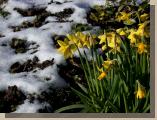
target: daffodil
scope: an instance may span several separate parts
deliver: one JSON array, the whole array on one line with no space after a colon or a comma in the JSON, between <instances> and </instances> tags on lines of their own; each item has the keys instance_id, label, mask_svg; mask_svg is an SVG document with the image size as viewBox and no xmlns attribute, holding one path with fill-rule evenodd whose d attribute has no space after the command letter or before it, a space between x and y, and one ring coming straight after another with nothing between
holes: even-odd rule
<instances>
[{"instance_id":1,"label":"daffodil","mask_svg":"<svg viewBox=\"0 0 157 120\"><path fill-rule=\"evenodd\" d=\"M67 37L69 40L70 41L76 44L78 48L86 47L90 48L91 47L93 43L95 38L94 39L94 35L85 34L81 32L78 32L74 34L68 34Z\"/></svg>"},{"instance_id":2,"label":"daffodil","mask_svg":"<svg viewBox=\"0 0 157 120\"><path fill-rule=\"evenodd\" d=\"M145 88L138 82L137 85L138 83L137 88L137 92L136 90L135 95L137 99L141 99L145 98L146 94Z\"/></svg>"},{"instance_id":3,"label":"daffodil","mask_svg":"<svg viewBox=\"0 0 157 120\"><path fill-rule=\"evenodd\" d=\"M130 19L125 20L123 23L127 25L131 25L135 23L136 21L135 20L130 18Z\"/></svg>"},{"instance_id":4,"label":"daffodil","mask_svg":"<svg viewBox=\"0 0 157 120\"><path fill-rule=\"evenodd\" d=\"M130 19L131 14L129 13L124 12L120 12L120 15L117 16L117 20L120 22L121 21L125 21Z\"/></svg>"},{"instance_id":5,"label":"daffodil","mask_svg":"<svg viewBox=\"0 0 157 120\"><path fill-rule=\"evenodd\" d=\"M100 80L104 79L107 75L108 74L104 71L102 72L101 73L98 77L98 80Z\"/></svg>"},{"instance_id":6,"label":"daffodil","mask_svg":"<svg viewBox=\"0 0 157 120\"><path fill-rule=\"evenodd\" d=\"M107 75L107 72L104 71L103 68L99 68L97 65L97 68L100 73L100 74L97 79L100 80L104 79Z\"/></svg>"},{"instance_id":7,"label":"daffodil","mask_svg":"<svg viewBox=\"0 0 157 120\"><path fill-rule=\"evenodd\" d=\"M140 19L143 23L145 21L149 18L149 14L145 13L141 15L140 14Z\"/></svg>"},{"instance_id":8,"label":"daffodil","mask_svg":"<svg viewBox=\"0 0 157 120\"><path fill-rule=\"evenodd\" d=\"M107 60L105 61L104 61L102 65L107 71L110 70L112 64L113 65L115 62L115 60Z\"/></svg>"},{"instance_id":9,"label":"daffodil","mask_svg":"<svg viewBox=\"0 0 157 120\"><path fill-rule=\"evenodd\" d=\"M126 34L126 33L123 28L120 28L115 31L120 35L123 36L127 35Z\"/></svg>"},{"instance_id":10,"label":"daffodil","mask_svg":"<svg viewBox=\"0 0 157 120\"><path fill-rule=\"evenodd\" d=\"M101 68L100 69L97 65L97 69L101 72L99 76L98 75L98 80L102 80L103 79L107 76L107 72L111 69L111 67L115 62L115 60L108 60L104 61ZM105 67L105 71L104 69Z\"/></svg>"},{"instance_id":11,"label":"daffodil","mask_svg":"<svg viewBox=\"0 0 157 120\"><path fill-rule=\"evenodd\" d=\"M100 40L99 44L103 44L104 43L103 47L102 45L102 50L108 49L107 48L107 47L111 48L111 51L119 51L120 53L120 49L121 39L120 37L115 34L117 33L111 32L107 33L103 33L105 34L101 35L98 37Z\"/></svg>"},{"instance_id":12,"label":"daffodil","mask_svg":"<svg viewBox=\"0 0 157 120\"><path fill-rule=\"evenodd\" d=\"M81 47L80 41L79 40L76 36L75 34L67 34L67 37L69 41L69 43L77 45L79 47Z\"/></svg>"},{"instance_id":13,"label":"daffodil","mask_svg":"<svg viewBox=\"0 0 157 120\"><path fill-rule=\"evenodd\" d=\"M123 23L127 25L131 25L136 22L135 20L131 18L131 13L126 13L124 10L123 12L119 12L121 13L117 16L116 20L120 22L123 21Z\"/></svg>"},{"instance_id":14,"label":"daffodil","mask_svg":"<svg viewBox=\"0 0 157 120\"><path fill-rule=\"evenodd\" d=\"M139 43L137 44L138 50L137 52L140 54L145 53L143 52L147 52L147 45L143 43Z\"/></svg>"},{"instance_id":15,"label":"daffodil","mask_svg":"<svg viewBox=\"0 0 157 120\"><path fill-rule=\"evenodd\" d=\"M130 29L129 31L130 33L128 37L129 40L130 38L130 43L133 44L137 42L137 31L134 29Z\"/></svg>"},{"instance_id":16,"label":"daffodil","mask_svg":"<svg viewBox=\"0 0 157 120\"><path fill-rule=\"evenodd\" d=\"M83 45L85 47L86 47L90 48L94 43L94 41L96 37L93 35L89 35L91 34L87 35L85 36L87 36L85 40L84 38Z\"/></svg>"},{"instance_id":17,"label":"daffodil","mask_svg":"<svg viewBox=\"0 0 157 120\"><path fill-rule=\"evenodd\" d=\"M58 40L57 41L60 46L60 49L59 47L58 51L63 54L65 58L68 58L73 56L73 54L77 49L75 45L75 44L69 42L68 39L65 38L64 41Z\"/></svg>"},{"instance_id":18,"label":"daffodil","mask_svg":"<svg viewBox=\"0 0 157 120\"><path fill-rule=\"evenodd\" d=\"M149 26L147 26L149 23L149 21L145 21L144 23L140 23L139 26L138 31L137 29L137 34L142 37L143 36L147 38L149 38L150 34L149 30Z\"/></svg>"}]
</instances>

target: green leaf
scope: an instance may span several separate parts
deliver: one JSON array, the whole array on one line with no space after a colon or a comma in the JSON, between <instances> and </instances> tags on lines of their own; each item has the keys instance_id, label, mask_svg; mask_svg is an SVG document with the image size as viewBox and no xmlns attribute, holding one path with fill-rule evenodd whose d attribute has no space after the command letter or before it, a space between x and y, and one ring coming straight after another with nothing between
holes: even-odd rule
<instances>
[{"instance_id":1,"label":"green leaf","mask_svg":"<svg viewBox=\"0 0 157 120\"><path fill-rule=\"evenodd\" d=\"M78 86L87 94L88 94L88 92L87 88L86 88L81 84L77 82Z\"/></svg>"},{"instance_id":2,"label":"green leaf","mask_svg":"<svg viewBox=\"0 0 157 120\"><path fill-rule=\"evenodd\" d=\"M84 105L80 104L73 104L75 105L71 105L64 107L63 107L59 109L55 110L55 113L59 113L69 110L81 108L83 109L84 107Z\"/></svg>"}]
</instances>

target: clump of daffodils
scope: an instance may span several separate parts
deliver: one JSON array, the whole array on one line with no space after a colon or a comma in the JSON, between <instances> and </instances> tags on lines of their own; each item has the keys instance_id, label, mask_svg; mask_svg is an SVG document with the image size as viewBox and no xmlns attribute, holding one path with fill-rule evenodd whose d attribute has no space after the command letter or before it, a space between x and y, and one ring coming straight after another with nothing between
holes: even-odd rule
<instances>
[{"instance_id":1,"label":"clump of daffodils","mask_svg":"<svg viewBox=\"0 0 157 120\"><path fill-rule=\"evenodd\" d=\"M124 24L129 25L133 25L131 24L135 23L135 20L131 18L132 13L131 15L130 11L128 14L126 11L121 11L123 12L118 12L120 13L116 16L116 20L119 22L121 22L121 20Z\"/></svg>"},{"instance_id":2,"label":"clump of daffodils","mask_svg":"<svg viewBox=\"0 0 157 120\"><path fill-rule=\"evenodd\" d=\"M98 7L96 11L90 14L90 18L93 23L103 23L100 24L104 31L102 34L102 29L99 31L95 31L96 36L90 33L86 34L82 32L78 32L70 34L67 34L65 39L57 41L60 47L58 49L59 52L64 55L65 59L69 58L73 58L74 53L77 51L79 52L79 57L84 74L87 86L82 85L78 84L82 90L77 92L78 96L80 96L81 100L85 105L89 103L88 107L89 106L93 106L91 108L87 109L87 111L91 109L93 113L93 109L97 112L109 112L113 110L113 112L122 112L120 108L122 103L125 107L123 112L137 112L149 111L149 104L148 100L150 96L149 95L149 88L142 86L147 84L150 73L150 50L149 52L150 44L150 26L149 13L141 5L141 9L135 9L139 6L132 7L125 5L127 6L121 6L117 9L113 9L110 13L111 8L104 12L105 8L101 9ZM105 19L108 20L108 16L113 18L106 22ZM80 48L83 48L84 52L80 52ZM90 53L91 55L89 60L87 55ZM143 79L144 80L139 82L138 79ZM137 102L140 100L144 101L146 102ZM137 99L129 99L134 97ZM116 10L118 12L112 12ZM105 22L110 24L104 24ZM114 23L111 26L110 23ZM86 53L86 50L90 52ZM90 99L84 99L88 97ZM110 104L107 104L109 100Z\"/></svg>"},{"instance_id":3,"label":"clump of daffodils","mask_svg":"<svg viewBox=\"0 0 157 120\"><path fill-rule=\"evenodd\" d=\"M70 57L72 58L75 51L79 49L77 48L81 48L85 47L90 48L92 45L94 41L94 34L93 36L89 34L85 34L81 32L76 32L78 33L71 34L67 34L67 37L63 40L65 41L57 40L57 41L60 47L58 50L59 52L63 54L65 58L69 58Z\"/></svg>"}]
</instances>

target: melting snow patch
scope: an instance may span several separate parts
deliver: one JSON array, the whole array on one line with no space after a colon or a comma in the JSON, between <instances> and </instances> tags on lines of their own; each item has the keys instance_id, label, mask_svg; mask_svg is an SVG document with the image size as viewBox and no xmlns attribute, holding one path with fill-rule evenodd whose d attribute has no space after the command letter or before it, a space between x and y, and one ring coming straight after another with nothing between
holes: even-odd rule
<instances>
[{"instance_id":1,"label":"melting snow patch","mask_svg":"<svg viewBox=\"0 0 157 120\"><path fill-rule=\"evenodd\" d=\"M0 17L0 34L4 34L4 37L0 38L0 90L6 90L10 86L15 85L26 94L35 94L37 95L44 91L48 91L50 86L64 86L65 84L64 80L58 75L57 69L57 65L64 62L64 57L60 54L58 52L54 47L53 38L52 40L53 35L65 35L71 32L71 28L74 23L87 23L86 16L88 10L90 6L104 4L104 0L55 0L50 4L51 0L8 0L8 3L6 3L4 9L11 14L6 18ZM25 21L32 22L37 16L26 17L28 16L24 17L13 8L17 8L26 9L34 7L32 6L39 7L46 7L47 11L53 14L57 12L63 12L64 9L68 9L70 8L75 10L70 16L66 18L66 21L61 22L57 21L57 17L51 16L47 16L46 20L42 23L40 27L23 28L22 30L17 32L13 31L10 27L13 26L17 26L21 25ZM17 62L23 64L28 61L33 59L36 56L39 60L39 64L47 60L52 60L54 57L54 64L47 67L43 69L35 69L35 72L31 71L23 71L19 73L10 73L9 70L12 65ZM33 42L40 46L36 49L35 53L33 49L27 51L24 53L15 53L15 50L11 48L10 44L13 38L22 39L26 40L28 42ZM32 103L29 102L29 100L25 100L24 104L18 106L15 112L18 113L33 113L38 112L39 109L45 106L46 103L40 103L36 100ZM54 2L59 2L62 4L57 4ZM44 80L48 78L50 80ZM76 52L76 57L78 54ZM87 57L90 59L90 56Z\"/></svg>"},{"instance_id":2,"label":"melting snow patch","mask_svg":"<svg viewBox=\"0 0 157 120\"><path fill-rule=\"evenodd\" d=\"M46 106L48 106L48 104L44 103L42 104L37 101L35 101L32 103L29 102L29 100L25 100L24 103L24 104L18 106L16 111L13 113L34 113L38 112L38 110Z\"/></svg>"}]
</instances>

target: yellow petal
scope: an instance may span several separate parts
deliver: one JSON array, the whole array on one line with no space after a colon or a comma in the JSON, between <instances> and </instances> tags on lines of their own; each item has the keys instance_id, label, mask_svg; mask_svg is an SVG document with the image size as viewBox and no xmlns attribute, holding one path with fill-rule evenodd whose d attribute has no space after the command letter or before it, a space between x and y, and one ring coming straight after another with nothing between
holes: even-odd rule
<instances>
[{"instance_id":1,"label":"yellow petal","mask_svg":"<svg viewBox=\"0 0 157 120\"><path fill-rule=\"evenodd\" d=\"M107 73L106 72L102 72L98 77L98 80L100 80L104 79L107 75Z\"/></svg>"},{"instance_id":2,"label":"yellow petal","mask_svg":"<svg viewBox=\"0 0 157 120\"><path fill-rule=\"evenodd\" d=\"M58 40L57 39L57 43L61 46L67 46L67 45L64 41Z\"/></svg>"},{"instance_id":3,"label":"yellow petal","mask_svg":"<svg viewBox=\"0 0 157 120\"><path fill-rule=\"evenodd\" d=\"M97 37L100 39L99 45L100 44L107 42L106 41L106 35L104 34Z\"/></svg>"}]
</instances>

